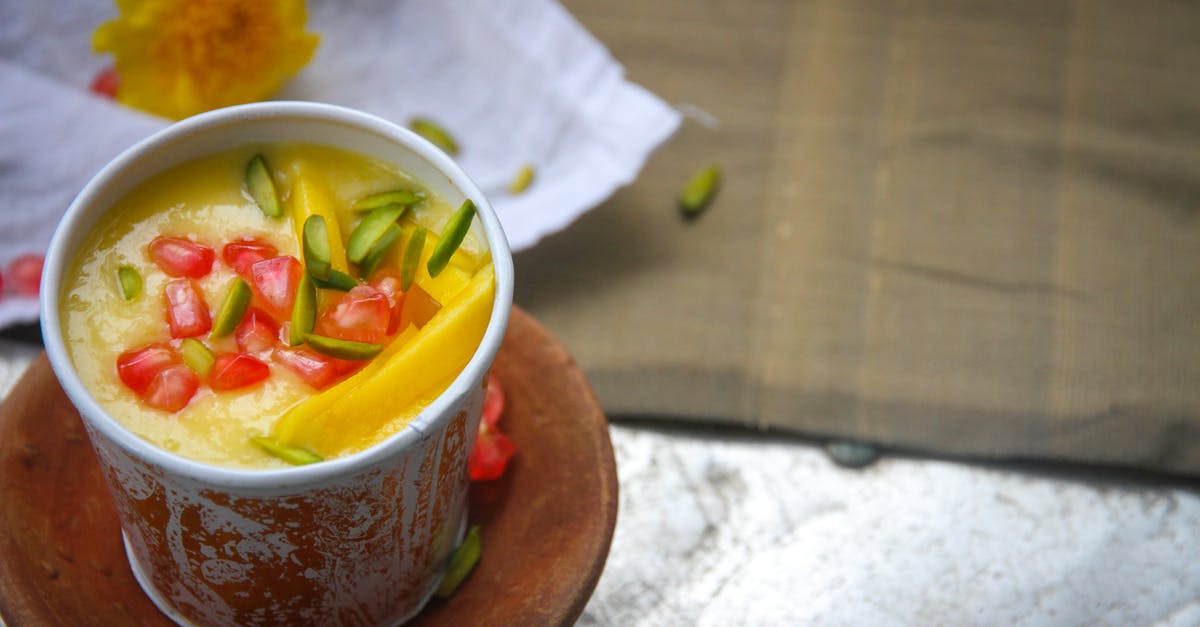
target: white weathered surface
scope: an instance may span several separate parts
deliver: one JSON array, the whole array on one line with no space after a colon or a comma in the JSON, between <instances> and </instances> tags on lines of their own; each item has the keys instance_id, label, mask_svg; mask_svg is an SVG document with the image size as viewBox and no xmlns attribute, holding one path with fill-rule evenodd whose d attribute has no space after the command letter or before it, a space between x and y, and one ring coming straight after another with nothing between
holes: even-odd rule
<instances>
[{"instance_id":1,"label":"white weathered surface","mask_svg":"<svg viewBox=\"0 0 1200 627\"><path fill-rule=\"evenodd\" d=\"M863 471L834 466L819 446L772 436L739 437L728 432L640 428L613 426L621 489L619 523L608 563L581 625L1014 625L1089 625L1200 624L1200 569L1193 564L1200 551L1200 500L1195 491L1161 481L1138 480L1077 468L1053 474L887 456Z\"/></svg>"}]
</instances>

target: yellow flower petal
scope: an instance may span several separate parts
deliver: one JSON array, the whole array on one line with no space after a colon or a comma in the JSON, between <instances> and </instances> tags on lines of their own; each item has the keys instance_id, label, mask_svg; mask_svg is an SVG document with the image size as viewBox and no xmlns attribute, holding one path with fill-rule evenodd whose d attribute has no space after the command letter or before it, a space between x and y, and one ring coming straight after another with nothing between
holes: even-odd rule
<instances>
[{"instance_id":1,"label":"yellow flower petal","mask_svg":"<svg viewBox=\"0 0 1200 627\"><path fill-rule=\"evenodd\" d=\"M117 0L119 18L99 26L93 35L93 48L99 52L112 52L121 83L118 100L139 109L177 119L215 108L265 99L310 61L319 37L304 31L306 12L303 0Z\"/></svg>"}]
</instances>

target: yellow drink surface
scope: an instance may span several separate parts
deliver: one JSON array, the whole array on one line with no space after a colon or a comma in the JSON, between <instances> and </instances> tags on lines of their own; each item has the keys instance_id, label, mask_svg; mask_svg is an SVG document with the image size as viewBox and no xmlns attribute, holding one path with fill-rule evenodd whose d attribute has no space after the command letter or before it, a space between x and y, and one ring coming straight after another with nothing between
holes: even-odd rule
<instances>
[{"instance_id":1,"label":"yellow drink surface","mask_svg":"<svg viewBox=\"0 0 1200 627\"><path fill-rule=\"evenodd\" d=\"M349 209L355 200L376 192L424 187L393 165L336 149L303 143L240 148L197 159L154 176L117 201L86 239L65 274L61 308L64 341L84 386L109 414L135 434L175 454L214 465L245 468L285 467L250 441L253 436L274 435L286 444L303 446L328 458L356 452L400 430L459 373L480 341L490 315L494 285L487 245L470 233L446 270L434 280L421 266L415 282L441 302L443 308L421 329L402 329L380 355L359 372L319 393L267 356L271 374L264 382L238 390L215 392L204 385L180 412L170 413L150 408L118 379L116 363L120 353L170 339L162 288L170 278L148 256L147 245L159 235L184 237L212 248L216 257L211 273L196 282L214 319L234 272L220 258L225 243L254 236L303 261L298 226L309 213L323 214L330 226L335 268L355 274L345 261L341 245L363 215ZM273 173L284 210L282 218L267 218L244 190L243 177L247 163L256 152L264 155ZM428 199L400 221L406 231L382 263L398 273L401 251L414 224L430 228L426 259L447 216L455 209L427 191ZM135 267L143 278L142 294L130 303L122 299L117 288L117 269L123 265ZM369 419L336 410L341 396L352 393L356 403L369 402L375 408ZM205 335L197 337L216 353L238 351L233 336L214 340ZM351 433L354 437L316 442L288 434L315 434L329 429ZM391 373L413 370L430 372L421 380L408 382ZM342 293L322 289L318 300L324 305ZM321 412L304 410L308 402L321 403ZM375 389L391 391L385 398L372 397ZM428 362L428 368L414 366L414 358Z\"/></svg>"}]
</instances>

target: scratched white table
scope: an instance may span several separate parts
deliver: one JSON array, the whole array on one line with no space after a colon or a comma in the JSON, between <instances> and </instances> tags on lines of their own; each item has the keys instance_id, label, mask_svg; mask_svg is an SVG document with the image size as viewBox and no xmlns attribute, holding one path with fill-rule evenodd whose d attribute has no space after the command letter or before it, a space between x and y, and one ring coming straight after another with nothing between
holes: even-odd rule
<instances>
[{"instance_id":1,"label":"scratched white table","mask_svg":"<svg viewBox=\"0 0 1200 627\"><path fill-rule=\"evenodd\" d=\"M889 456L860 471L833 465L820 446L787 437L723 430L616 424L611 428L621 486L619 522L606 569L579 624L627 626L690 625L1200 625L1200 497L1191 483L1096 470L986 466ZM32 345L0 339L0 399L7 393L39 350Z\"/></svg>"}]
</instances>

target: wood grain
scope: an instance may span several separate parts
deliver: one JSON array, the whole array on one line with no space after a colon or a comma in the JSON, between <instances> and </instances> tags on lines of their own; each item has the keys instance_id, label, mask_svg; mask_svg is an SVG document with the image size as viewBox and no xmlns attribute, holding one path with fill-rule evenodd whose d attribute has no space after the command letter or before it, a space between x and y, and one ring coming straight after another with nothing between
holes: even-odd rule
<instances>
[{"instance_id":1,"label":"wood grain","mask_svg":"<svg viewBox=\"0 0 1200 627\"><path fill-rule=\"evenodd\" d=\"M450 601L434 600L412 624L569 625L580 615L604 565L615 524L617 497L615 465L605 419L586 380L565 349L526 313L516 309L493 367L507 392L508 404L501 426L520 448L503 479L472 485L470 522L481 525L484 550L480 564ZM56 382L44 355L35 362L0 407L0 591L0 615L11 625L170 625L138 587L126 562L115 511L78 415Z\"/></svg>"}]
</instances>

